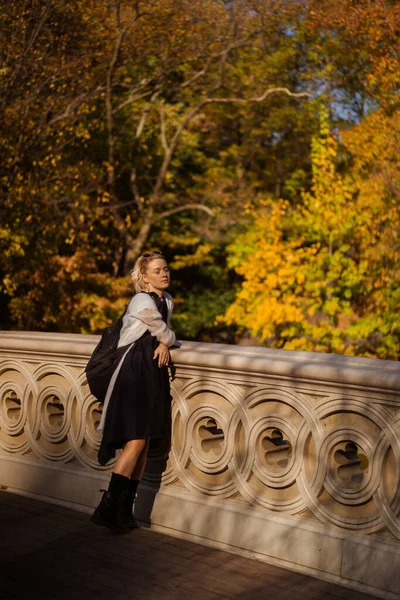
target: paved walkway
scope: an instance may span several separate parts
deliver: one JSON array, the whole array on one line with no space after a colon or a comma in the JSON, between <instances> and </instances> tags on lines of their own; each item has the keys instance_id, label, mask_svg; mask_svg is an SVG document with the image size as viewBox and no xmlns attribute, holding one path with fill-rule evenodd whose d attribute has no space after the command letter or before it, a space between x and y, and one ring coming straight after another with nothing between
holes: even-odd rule
<instances>
[{"instance_id":1,"label":"paved walkway","mask_svg":"<svg viewBox=\"0 0 400 600\"><path fill-rule=\"evenodd\" d=\"M372 596L256 561L143 529L124 535L116 535L90 523L88 515L0 491L0 600L229 600L345 600L372 600Z\"/></svg>"}]
</instances>

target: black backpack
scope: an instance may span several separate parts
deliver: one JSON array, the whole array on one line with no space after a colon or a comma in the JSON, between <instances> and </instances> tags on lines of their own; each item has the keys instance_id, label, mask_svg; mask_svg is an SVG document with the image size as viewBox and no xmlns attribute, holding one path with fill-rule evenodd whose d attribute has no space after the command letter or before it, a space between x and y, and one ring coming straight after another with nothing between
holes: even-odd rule
<instances>
[{"instance_id":1,"label":"black backpack","mask_svg":"<svg viewBox=\"0 0 400 600\"><path fill-rule=\"evenodd\" d=\"M100 340L87 364L85 371L88 384L92 395L100 401L104 402L107 391L114 369L116 361L120 353L118 347L118 343L122 326L124 313L114 324L104 329Z\"/></svg>"}]
</instances>

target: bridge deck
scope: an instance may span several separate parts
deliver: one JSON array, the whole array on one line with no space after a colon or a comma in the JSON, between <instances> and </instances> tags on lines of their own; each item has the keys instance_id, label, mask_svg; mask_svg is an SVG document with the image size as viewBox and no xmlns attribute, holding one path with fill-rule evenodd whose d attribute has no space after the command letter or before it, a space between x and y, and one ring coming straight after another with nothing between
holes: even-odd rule
<instances>
[{"instance_id":1,"label":"bridge deck","mask_svg":"<svg viewBox=\"0 0 400 600\"><path fill-rule=\"evenodd\" d=\"M190 542L184 541L145 529L136 530L128 535L115 535L90 523L87 515L71 510L0 491L0 600L154 600L160 598L164 600L321 600L372 600L372 596L263 563Z\"/></svg>"}]
</instances>

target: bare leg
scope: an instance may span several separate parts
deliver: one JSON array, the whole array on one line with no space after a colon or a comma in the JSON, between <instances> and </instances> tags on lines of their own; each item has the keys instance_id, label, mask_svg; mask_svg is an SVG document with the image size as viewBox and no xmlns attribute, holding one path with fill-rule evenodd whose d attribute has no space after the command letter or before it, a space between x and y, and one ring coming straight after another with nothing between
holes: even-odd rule
<instances>
[{"instance_id":1,"label":"bare leg","mask_svg":"<svg viewBox=\"0 0 400 600\"><path fill-rule=\"evenodd\" d=\"M132 473L135 468L140 456L145 448L147 443L146 439L135 439L127 442L123 450L119 456L116 462L113 472L126 477L130 478Z\"/></svg>"},{"instance_id":2,"label":"bare leg","mask_svg":"<svg viewBox=\"0 0 400 600\"><path fill-rule=\"evenodd\" d=\"M144 439L136 439L128 441L116 462L109 485L108 491L104 493L102 500L92 516L91 520L96 524L109 527L117 531L124 532L131 530L137 526L134 521L132 514L133 504L135 500L136 490L145 467L149 443L149 438Z\"/></svg>"},{"instance_id":3,"label":"bare leg","mask_svg":"<svg viewBox=\"0 0 400 600\"><path fill-rule=\"evenodd\" d=\"M131 479L140 481L144 472L146 464L150 438L148 437L146 440L145 445L141 453L138 458L135 466L133 470L131 475Z\"/></svg>"}]
</instances>

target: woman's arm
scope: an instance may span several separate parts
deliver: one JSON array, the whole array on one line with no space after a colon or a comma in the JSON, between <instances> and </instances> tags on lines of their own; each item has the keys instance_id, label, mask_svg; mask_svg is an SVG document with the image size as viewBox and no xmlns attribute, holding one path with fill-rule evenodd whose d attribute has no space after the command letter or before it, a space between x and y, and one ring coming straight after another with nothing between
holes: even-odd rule
<instances>
[{"instance_id":1,"label":"woman's arm","mask_svg":"<svg viewBox=\"0 0 400 600\"><path fill-rule=\"evenodd\" d=\"M163 320L161 315L157 308L145 308L136 314L136 318L143 322L152 335L156 337L158 341L168 347L174 345L176 338L175 333L167 325Z\"/></svg>"}]
</instances>

